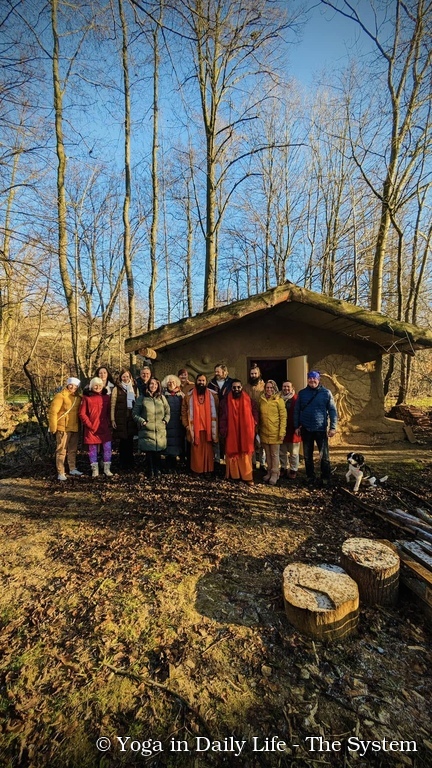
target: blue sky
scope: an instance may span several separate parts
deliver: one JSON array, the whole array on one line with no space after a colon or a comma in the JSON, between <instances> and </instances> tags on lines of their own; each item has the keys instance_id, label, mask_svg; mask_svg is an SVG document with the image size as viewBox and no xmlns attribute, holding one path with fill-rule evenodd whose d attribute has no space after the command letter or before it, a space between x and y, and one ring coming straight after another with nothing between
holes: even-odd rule
<instances>
[{"instance_id":1,"label":"blue sky","mask_svg":"<svg viewBox=\"0 0 432 768\"><path fill-rule=\"evenodd\" d=\"M290 59L290 69L295 78L301 82L306 87L312 85L316 77L324 70L329 71L343 69L350 56L370 50L370 44L367 37L354 22L349 20L327 7L315 2L308 15L308 20L303 29L300 43L293 49ZM372 24L372 15L370 3L366 0L359 0L355 4L361 18L368 21Z\"/></svg>"}]
</instances>

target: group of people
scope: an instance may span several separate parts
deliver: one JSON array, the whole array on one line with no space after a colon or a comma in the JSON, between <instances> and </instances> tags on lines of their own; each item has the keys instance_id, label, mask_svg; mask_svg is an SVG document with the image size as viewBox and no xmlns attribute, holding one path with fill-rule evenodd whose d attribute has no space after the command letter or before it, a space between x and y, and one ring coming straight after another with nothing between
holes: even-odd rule
<instances>
[{"instance_id":1,"label":"group of people","mask_svg":"<svg viewBox=\"0 0 432 768\"><path fill-rule=\"evenodd\" d=\"M112 440L117 440L120 468L132 469L134 462L134 439L138 439L139 451L145 453L148 475L152 477L161 475L163 455L168 471L173 471L182 460L193 474L211 476L217 462L225 461L225 477L253 485L253 470L257 461L267 468L262 481L275 486L282 474L295 481L299 467L300 447L302 442L307 481L312 484L316 481L313 455L315 443L320 451L321 480L325 486L330 480L328 438L334 435L337 422L336 408L330 391L322 385L318 371L309 371L306 387L297 394L291 381L283 382L281 392L273 379L264 382L257 364L251 366L248 382L244 386L240 379L229 377L227 365L221 363L215 366L213 378L209 381L203 372L190 381L187 368L165 377L162 382L153 376L150 366L143 366L135 381L130 370L122 368L115 381L107 366L100 366L81 395L78 391L81 383L76 377L68 378L63 389L54 396L49 409L49 429L56 437L56 465L59 481L67 481L65 465L67 460L70 476L82 475L76 466L79 426L83 428L83 442L87 446L92 477L99 476L101 458L104 475L111 477Z\"/></svg>"}]
</instances>

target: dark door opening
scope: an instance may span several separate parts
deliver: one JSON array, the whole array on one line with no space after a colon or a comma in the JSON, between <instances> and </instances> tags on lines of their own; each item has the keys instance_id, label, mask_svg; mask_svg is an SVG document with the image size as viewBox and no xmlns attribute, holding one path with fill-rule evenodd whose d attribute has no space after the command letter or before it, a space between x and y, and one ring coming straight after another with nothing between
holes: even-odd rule
<instances>
[{"instance_id":1,"label":"dark door opening","mask_svg":"<svg viewBox=\"0 0 432 768\"><path fill-rule=\"evenodd\" d=\"M261 371L262 378L266 381L270 379L275 380L280 390L283 382L287 379L287 362L286 358L263 359L249 358L248 361L248 372L253 364L257 364Z\"/></svg>"}]
</instances>

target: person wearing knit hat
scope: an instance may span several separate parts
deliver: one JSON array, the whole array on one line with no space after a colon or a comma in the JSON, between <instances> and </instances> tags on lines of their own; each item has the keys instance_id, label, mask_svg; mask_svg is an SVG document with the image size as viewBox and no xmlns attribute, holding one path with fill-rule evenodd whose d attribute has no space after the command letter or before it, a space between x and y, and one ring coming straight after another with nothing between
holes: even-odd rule
<instances>
[{"instance_id":1,"label":"person wearing knit hat","mask_svg":"<svg viewBox=\"0 0 432 768\"><path fill-rule=\"evenodd\" d=\"M88 386L84 391L79 411L79 417L83 424L83 441L88 447L89 459L93 478L99 477L98 446L102 447L104 474L108 477L112 477L111 467L112 445L111 420L110 397L101 377L95 376L91 380Z\"/></svg>"},{"instance_id":2,"label":"person wearing knit hat","mask_svg":"<svg viewBox=\"0 0 432 768\"><path fill-rule=\"evenodd\" d=\"M56 437L56 449L55 458L59 481L63 482L67 480L65 462L66 458L71 476L80 476L84 474L76 468L76 457L78 445L79 423L78 414L81 401L81 397L77 392L81 381L75 377L69 377L63 389L55 395L50 404L48 413L49 431Z\"/></svg>"},{"instance_id":3,"label":"person wearing knit hat","mask_svg":"<svg viewBox=\"0 0 432 768\"><path fill-rule=\"evenodd\" d=\"M307 376L307 387L299 391L294 410L294 420L295 434L302 437L307 481L308 485L314 485L316 480L313 456L315 442L320 453L321 484L327 487L330 483L331 473L328 439L335 435L337 424L337 412L332 393L322 385L320 380L321 376L318 370L310 370Z\"/></svg>"}]
</instances>

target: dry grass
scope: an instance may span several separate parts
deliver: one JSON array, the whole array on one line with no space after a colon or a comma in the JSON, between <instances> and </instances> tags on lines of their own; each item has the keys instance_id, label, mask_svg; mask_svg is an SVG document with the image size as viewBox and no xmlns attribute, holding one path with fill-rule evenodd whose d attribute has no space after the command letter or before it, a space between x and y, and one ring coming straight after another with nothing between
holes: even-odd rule
<instances>
[{"instance_id":1,"label":"dry grass","mask_svg":"<svg viewBox=\"0 0 432 768\"><path fill-rule=\"evenodd\" d=\"M432 763L428 702L432 687L427 652L429 634L423 618L406 599L395 609L364 610L358 636L330 647L301 636L286 622L281 595L282 569L295 558L311 562L336 561L342 541L349 535L390 536L382 521L353 513L336 489L311 493L301 486L271 489L261 485L250 490L221 480L213 483L169 476L153 486L138 474L92 483L87 477L62 487L41 475L38 479L0 480L3 507L0 516L2 650L0 710L4 716L0 764L6 767L93 768L144 765L190 768L225 765L311 768L317 764L353 767L363 765L351 755L309 753L304 740L309 735L359 734L366 739L418 739L415 768L428 768ZM239 758L228 752L194 752L198 736L220 741L229 736L248 742ZM163 752L120 751L116 735L140 742L151 739L160 741ZM275 736L288 742L285 752L252 752L252 739ZM380 752L364 766L413 765L410 755L390 756ZM419 471L407 471L415 489L428 487L425 466ZM100 736L109 736L115 746L104 755L94 745ZM171 752L171 739L188 742L191 752Z\"/></svg>"}]
</instances>

